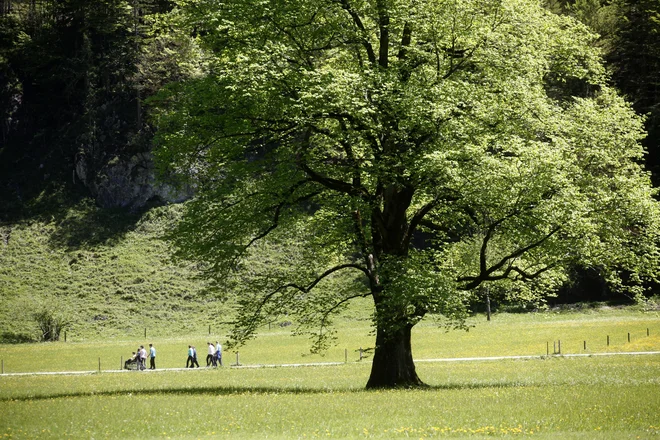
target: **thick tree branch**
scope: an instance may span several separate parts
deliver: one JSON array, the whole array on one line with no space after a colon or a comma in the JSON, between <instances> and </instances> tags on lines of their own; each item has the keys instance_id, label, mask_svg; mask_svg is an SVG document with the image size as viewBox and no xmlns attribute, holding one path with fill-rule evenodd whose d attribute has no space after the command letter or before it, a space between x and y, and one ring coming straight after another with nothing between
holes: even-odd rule
<instances>
[{"instance_id":1,"label":"thick tree branch","mask_svg":"<svg viewBox=\"0 0 660 440\"><path fill-rule=\"evenodd\" d=\"M406 22L403 29L401 41L401 46L398 55L399 60L404 61L407 57L407 52L411 42L412 32L412 27L410 22Z\"/></svg>"},{"instance_id":2,"label":"thick tree branch","mask_svg":"<svg viewBox=\"0 0 660 440\"><path fill-rule=\"evenodd\" d=\"M520 275L521 279L530 280L536 278L545 272L556 267L557 267L558 263L554 263L541 268L535 272L529 273L524 270L517 267L512 267L512 271L516 272Z\"/></svg>"},{"instance_id":3,"label":"thick tree branch","mask_svg":"<svg viewBox=\"0 0 660 440\"><path fill-rule=\"evenodd\" d=\"M379 40L379 57L378 62L379 66L385 69L388 67L389 61L389 31L390 19L387 7L384 0L378 0L377 2L378 20L380 37Z\"/></svg>"},{"instance_id":4,"label":"thick tree branch","mask_svg":"<svg viewBox=\"0 0 660 440\"><path fill-rule=\"evenodd\" d=\"M295 283L290 283L280 287L278 290L293 288L298 290L304 293L308 293L322 281L330 275L336 272L346 269L352 268L360 271L369 276L368 270L364 267L354 263L348 263L340 265L331 268L327 270L320 275L307 286L308 287L300 286Z\"/></svg>"},{"instance_id":5,"label":"thick tree branch","mask_svg":"<svg viewBox=\"0 0 660 440\"><path fill-rule=\"evenodd\" d=\"M487 250L488 244L492 236L494 229L494 224L492 227L488 228L484 237L480 250L479 256L480 266L479 271L480 269L480 274L488 274L487 267Z\"/></svg>"},{"instance_id":6,"label":"thick tree branch","mask_svg":"<svg viewBox=\"0 0 660 440\"><path fill-rule=\"evenodd\" d=\"M347 11L351 17L355 26L359 29L362 34L362 38L361 43L366 50L369 61L372 65L375 65L377 61L375 53L371 44L368 40L368 37L366 29L360 16L352 7L348 0L338 0L341 5L343 9Z\"/></svg>"},{"instance_id":7,"label":"thick tree branch","mask_svg":"<svg viewBox=\"0 0 660 440\"><path fill-rule=\"evenodd\" d=\"M462 51L462 55L459 62L455 64L453 61L454 57L450 54L452 61L449 69L442 78L443 81L449 78L457 71L468 61L471 59L477 49L479 49L486 41L485 37L475 45L475 46L468 50ZM457 49L449 49L455 51Z\"/></svg>"},{"instance_id":8,"label":"thick tree branch","mask_svg":"<svg viewBox=\"0 0 660 440\"><path fill-rule=\"evenodd\" d=\"M308 175L310 179L329 189L342 193L363 198L369 198L365 188L356 186L351 183L336 179L324 176L314 170L301 160L299 160L298 165L302 171L303 171Z\"/></svg>"},{"instance_id":9,"label":"thick tree branch","mask_svg":"<svg viewBox=\"0 0 660 440\"><path fill-rule=\"evenodd\" d=\"M440 199L436 198L434 200L421 207L413 216L410 222L404 235L404 245L408 246L417 228L423 220L426 215L438 205Z\"/></svg>"},{"instance_id":10,"label":"thick tree branch","mask_svg":"<svg viewBox=\"0 0 660 440\"><path fill-rule=\"evenodd\" d=\"M371 145L373 148L374 154L381 150L379 140L371 134L373 127L370 126L361 121L353 115L347 113L335 112L330 112L326 116L342 123L348 122L352 126L358 129L360 132Z\"/></svg>"},{"instance_id":11,"label":"thick tree branch","mask_svg":"<svg viewBox=\"0 0 660 440\"><path fill-rule=\"evenodd\" d=\"M548 267L531 274L527 273L513 264L515 260L527 252L535 248L540 246L547 240L556 233L561 230L561 226L556 226L547 234L538 240L511 253L489 268L487 268L486 253L487 243L492 236L493 229L488 230L481 249L480 256L480 273L476 276L471 276L461 277L456 280L459 282L468 282L462 289L469 290L477 287L484 281L493 281L508 278L512 271L516 272L524 279L531 279L552 268ZM498 275L492 275L503 268L508 265L504 272Z\"/></svg>"},{"instance_id":12,"label":"thick tree branch","mask_svg":"<svg viewBox=\"0 0 660 440\"><path fill-rule=\"evenodd\" d=\"M513 252L509 255L503 258L497 263L488 270L488 275L502 268L508 261L516 259L524 254L530 250L540 246L552 236L556 233L561 230L561 226L557 226L550 231L550 232L540 239L528 245Z\"/></svg>"},{"instance_id":13,"label":"thick tree branch","mask_svg":"<svg viewBox=\"0 0 660 440\"><path fill-rule=\"evenodd\" d=\"M281 214L281 210L285 207L293 204L308 200L315 196L320 194L320 192L313 192L302 197L296 199L290 202L288 201L283 201L274 207L275 211L271 225L259 234L252 239L244 248L245 249L249 248L255 243L260 240L264 238L279 226L279 219ZM290 189L291 194L295 191L296 187ZM300 185L298 187L305 183L309 182L307 180Z\"/></svg>"},{"instance_id":14,"label":"thick tree branch","mask_svg":"<svg viewBox=\"0 0 660 440\"><path fill-rule=\"evenodd\" d=\"M412 28L410 23L406 22L403 29L402 33L401 44L397 57L401 63L400 72L400 77L403 82L407 82L411 76L412 70L419 66L421 62L410 65L406 63L407 59L408 50L411 42L412 32Z\"/></svg>"},{"instance_id":15,"label":"thick tree branch","mask_svg":"<svg viewBox=\"0 0 660 440\"><path fill-rule=\"evenodd\" d=\"M356 264L343 264L331 268L322 273L307 286L301 286L296 283L291 283L285 284L266 294L259 302L254 310L249 314L244 326L243 326L246 330L244 337L247 336L255 330L259 322L259 318L263 309L275 296L284 291L292 288L304 293L309 293L313 288L330 275L345 269L356 269L363 272L368 276L368 274L365 268Z\"/></svg>"},{"instance_id":16,"label":"thick tree branch","mask_svg":"<svg viewBox=\"0 0 660 440\"><path fill-rule=\"evenodd\" d=\"M336 135L330 130L323 128L312 126L311 129L337 142L338 145L343 149L347 159L347 162L352 170L352 185L358 187L362 187L362 171L351 144L343 137ZM344 119L339 118L337 120L341 127L342 132L346 133L349 131Z\"/></svg>"},{"instance_id":17,"label":"thick tree branch","mask_svg":"<svg viewBox=\"0 0 660 440\"><path fill-rule=\"evenodd\" d=\"M296 162L299 168L306 173L310 180L314 181L331 190L350 195L359 197L365 200L370 200L370 195L367 189L361 185L353 183L349 183L341 180L325 176L314 170L305 162L303 155L304 151L297 153ZM309 147L311 132L321 130L317 127L309 127L304 136L302 143L305 150Z\"/></svg>"},{"instance_id":18,"label":"thick tree branch","mask_svg":"<svg viewBox=\"0 0 660 440\"><path fill-rule=\"evenodd\" d=\"M372 290L380 283L376 268L376 262L372 250L369 249L369 245L363 228L361 215L359 210L357 208L353 213L354 225L358 241L367 269L368 278L371 284Z\"/></svg>"},{"instance_id":19,"label":"thick tree branch","mask_svg":"<svg viewBox=\"0 0 660 440\"><path fill-rule=\"evenodd\" d=\"M264 296L258 305L257 308L253 314L253 316L257 317L265 305L276 295L281 292L291 288L295 289L303 293L308 293L322 281L332 274L349 268L356 269L364 273L368 276L368 271L363 267L356 264L349 263L336 266L329 269L324 272L315 279L307 286L302 286L296 283L289 283L281 286Z\"/></svg>"}]
</instances>

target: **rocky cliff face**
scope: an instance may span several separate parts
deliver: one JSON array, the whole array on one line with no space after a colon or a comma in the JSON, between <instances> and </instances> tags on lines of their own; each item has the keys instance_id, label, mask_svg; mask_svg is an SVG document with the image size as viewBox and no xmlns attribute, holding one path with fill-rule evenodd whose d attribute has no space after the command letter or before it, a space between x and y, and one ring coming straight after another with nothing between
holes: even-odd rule
<instances>
[{"instance_id":1,"label":"rocky cliff face","mask_svg":"<svg viewBox=\"0 0 660 440\"><path fill-rule=\"evenodd\" d=\"M157 181L155 177L155 170L152 156L149 152L137 154L127 158L115 156L97 170L88 155L80 154L76 157L75 166L75 177L87 187L96 199L99 206L106 208L123 208L135 212L145 206L147 202L166 203L179 203L188 199L194 194L191 187L179 188Z\"/></svg>"}]
</instances>

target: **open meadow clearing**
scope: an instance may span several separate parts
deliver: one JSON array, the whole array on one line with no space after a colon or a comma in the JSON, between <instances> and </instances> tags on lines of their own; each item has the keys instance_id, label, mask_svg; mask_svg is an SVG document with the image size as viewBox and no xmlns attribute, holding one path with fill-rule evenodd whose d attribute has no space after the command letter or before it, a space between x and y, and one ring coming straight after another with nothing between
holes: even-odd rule
<instances>
[{"instance_id":1,"label":"open meadow clearing","mask_svg":"<svg viewBox=\"0 0 660 440\"><path fill-rule=\"evenodd\" d=\"M420 375L431 385L426 390L363 391L368 364L354 364L324 367L241 369L119 374L108 373L79 376L23 376L2 378L0 390L0 433L6 438L106 438L135 437L192 438L225 436L236 438L345 438L470 437L530 435L541 438L654 438L660 435L660 355L518 361L497 361L419 364Z\"/></svg>"},{"instance_id":2,"label":"open meadow clearing","mask_svg":"<svg viewBox=\"0 0 660 440\"><path fill-rule=\"evenodd\" d=\"M308 341L288 336L282 329L268 331L240 351L241 361L248 365L345 360L342 345L351 346L348 364L314 367L236 368L46 376L3 376L0 380L0 437L9 438L106 438L131 437L193 438L230 436L234 438L378 438L475 437L532 435L539 438L655 438L660 436L660 355L595 356L575 358L553 357L542 359L441 362L420 362L425 359L466 357L545 354L546 341L562 340L562 352L585 353L583 341L588 340L587 353L649 351L660 351L660 321L657 314L614 310L586 313L498 315L489 323L477 317L470 332L441 330L430 325L420 325L413 342L419 375L429 385L428 389L364 391L364 385L369 372L370 357L356 363L355 345L367 347L373 344L366 321L341 322L338 346L323 357L302 355ZM21 370L57 371L94 369L100 355L105 363L142 341L105 340L47 344L3 345L0 349L6 370L12 365L25 365ZM188 338L200 347L200 361L204 361L204 337L192 335L187 338L155 340L159 368L182 367ZM225 366L235 362L232 351L225 353ZM610 335L610 348L603 338ZM118 360L108 367L119 368Z\"/></svg>"},{"instance_id":3,"label":"open meadow clearing","mask_svg":"<svg viewBox=\"0 0 660 440\"><path fill-rule=\"evenodd\" d=\"M515 314L499 314L489 323L482 314L468 319L469 331L457 330L448 331L429 319L422 322L413 329L413 354L415 359L512 356L540 356L553 353L561 342L561 354L582 354L614 352L660 351L660 319L657 312L643 312L626 309L601 308L582 311ZM200 327L198 332L177 336L137 335L133 334L122 337L72 336L65 342L38 344L0 344L0 355L5 373L61 371L97 371L100 357L102 370L116 370L139 345L154 343L158 351L158 368L177 368L185 366L188 344L196 345L201 363L206 357L206 342L219 340L224 346L227 328L214 329L210 336L207 327ZM263 365L320 362L351 362L359 360L359 349L373 347L374 340L366 302L355 307L354 312L336 323L337 335L336 345L322 355L309 353L310 341L304 337L291 337L291 327L272 326L263 328L258 337L239 349L239 362L244 365ZM236 363L236 351L224 350L224 365Z\"/></svg>"}]
</instances>

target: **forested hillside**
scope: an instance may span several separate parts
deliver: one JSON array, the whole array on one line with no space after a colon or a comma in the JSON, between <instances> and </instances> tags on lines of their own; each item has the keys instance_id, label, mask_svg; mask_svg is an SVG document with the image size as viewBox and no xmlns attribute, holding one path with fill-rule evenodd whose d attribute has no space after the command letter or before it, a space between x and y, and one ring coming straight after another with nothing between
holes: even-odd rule
<instances>
[{"instance_id":1,"label":"forested hillside","mask_svg":"<svg viewBox=\"0 0 660 440\"><path fill-rule=\"evenodd\" d=\"M207 61L197 42L197 28L181 22L177 0L0 0L0 298L0 332L5 340L35 339L37 332L33 315L47 309L70 320L72 329L92 326L102 332L136 331L145 323L171 322L193 326L212 316L199 310L223 308L222 302L209 292L192 264L170 262L170 250L162 238L177 218L177 208L167 204L188 200L194 189L171 185L166 175L156 175L152 151L155 131L150 101L164 86L193 78L208 69ZM656 186L660 185L660 0L548 0L547 9L576 18L601 36L594 42L601 50L614 85L627 97L639 114L646 115L646 164ZM561 299L610 299L617 296L610 291L596 267L574 267L573 281L560 290ZM201 316L193 325L188 317Z\"/></svg>"}]
</instances>

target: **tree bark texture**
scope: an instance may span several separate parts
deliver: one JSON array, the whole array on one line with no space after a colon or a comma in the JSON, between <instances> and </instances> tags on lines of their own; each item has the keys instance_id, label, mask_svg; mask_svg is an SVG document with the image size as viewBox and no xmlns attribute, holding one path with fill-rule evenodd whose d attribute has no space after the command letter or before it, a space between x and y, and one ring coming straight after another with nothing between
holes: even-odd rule
<instances>
[{"instance_id":1,"label":"tree bark texture","mask_svg":"<svg viewBox=\"0 0 660 440\"><path fill-rule=\"evenodd\" d=\"M366 388L418 387L424 385L417 375L412 355L411 342L411 333L412 325L408 325L391 333L387 333L381 328L377 328L376 344L370 377L366 386Z\"/></svg>"}]
</instances>

